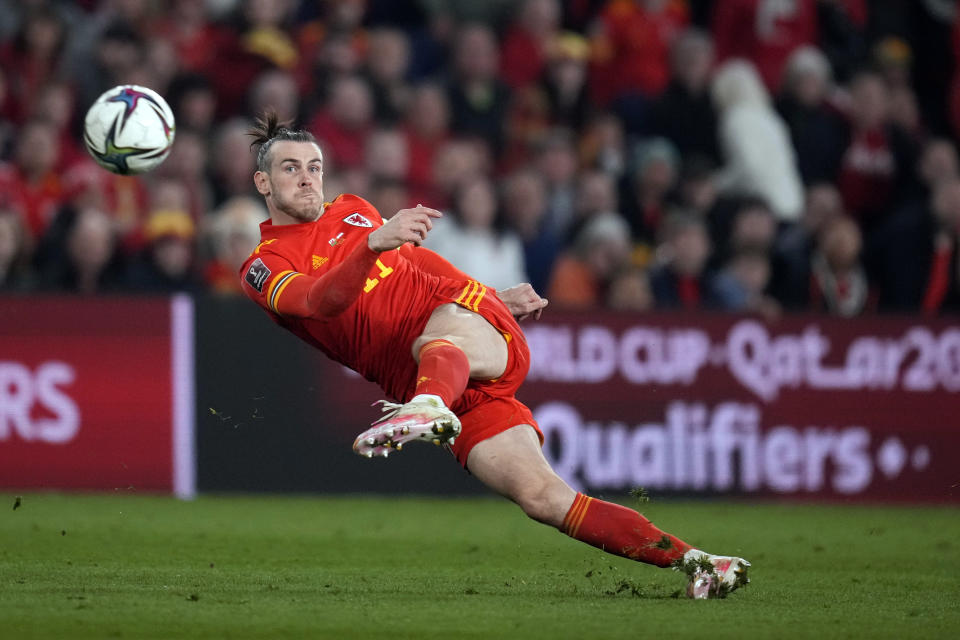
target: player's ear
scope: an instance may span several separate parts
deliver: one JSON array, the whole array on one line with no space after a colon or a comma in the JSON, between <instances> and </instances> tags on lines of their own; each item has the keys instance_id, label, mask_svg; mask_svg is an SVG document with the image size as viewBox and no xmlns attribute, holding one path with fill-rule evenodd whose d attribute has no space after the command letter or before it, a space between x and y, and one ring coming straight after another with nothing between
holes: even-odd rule
<instances>
[{"instance_id":1,"label":"player's ear","mask_svg":"<svg viewBox=\"0 0 960 640\"><path fill-rule=\"evenodd\" d=\"M259 193L264 196L270 195L270 188L269 177L267 173L262 171L256 171L253 177L256 188Z\"/></svg>"}]
</instances>

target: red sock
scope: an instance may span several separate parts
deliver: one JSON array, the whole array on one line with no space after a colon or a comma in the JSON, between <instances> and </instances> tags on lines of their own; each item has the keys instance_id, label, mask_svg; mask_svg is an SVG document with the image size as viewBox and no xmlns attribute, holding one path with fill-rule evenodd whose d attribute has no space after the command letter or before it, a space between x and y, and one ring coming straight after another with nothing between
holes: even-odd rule
<instances>
[{"instance_id":1,"label":"red sock","mask_svg":"<svg viewBox=\"0 0 960 640\"><path fill-rule=\"evenodd\" d=\"M468 359L461 349L447 340L434 340L424 344L419 353L419 364L415 394L431 394L439 396L448 408L463 394L468 382L470 367Z\"/></svg>"},{"instance_id":2,"label":"red sock","mask_svg":"<svg viewBox=\"0 0 960 640\"><path fill-rule=\"evenodd\" d=\"M562 524L561 531L576 539L613 554L665 568L681 557L691 546L675 537L663 532L636 511L578 493Z\"/></svg>"}]
</instances>

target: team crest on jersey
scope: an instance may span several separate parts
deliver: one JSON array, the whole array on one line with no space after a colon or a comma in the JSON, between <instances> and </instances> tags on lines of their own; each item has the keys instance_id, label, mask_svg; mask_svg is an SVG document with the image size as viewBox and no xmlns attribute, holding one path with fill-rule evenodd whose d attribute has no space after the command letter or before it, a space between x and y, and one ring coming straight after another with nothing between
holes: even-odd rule
<instances>
[{"instance_id":1,"label":"team crest on jersey","mask_svg":"<svg viewBox=\"0 0 960 640\"><path fill-rule=\"evenodd\" d=\"M344 222L354 226L361 227L366 227L368 228L373 226L372 222L358 212L355 212L344 218Z\"/></svg>"},{"instance_id":2,"label":"team crest on jersey","mask_svg":"<svg viewBox=\"0 0 960 640\"><path fill-rule=\"evenodd\" d=\"M271 270L264 264L260 258L257 258L251 265L245 275L245 281L262 294L263 286L271 274Z\"/></svg>"}]
</instances>

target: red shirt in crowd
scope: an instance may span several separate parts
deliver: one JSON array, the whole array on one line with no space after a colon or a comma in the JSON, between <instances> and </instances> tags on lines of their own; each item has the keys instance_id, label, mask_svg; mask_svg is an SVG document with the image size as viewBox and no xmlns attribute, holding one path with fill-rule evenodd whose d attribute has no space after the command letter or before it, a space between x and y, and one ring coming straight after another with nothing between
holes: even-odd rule
<instances>
[{"instance_id":1,"label":"red shirt in crowd","mask_svg":"<svg viewBox=\"0 0 960 640\"><path fill-rule=\"evenodd\" d=\"M847 210L862 223L869 222L868 217L873 213L887 208L895 185L897 167L895 158L887 134L881 129L866 131L854 132L851 142L843 156L837 184Z\"/></svg>"},{"instance_id":2,"label":"red shirt in crowd","mask_svg":"<svg viewBox=\"0 0 960 640\"><path fill-rule=\"evenodd\" d=\"M13 165L0 165L0 206L14 210L19 214L28 233L35 239L40 237L46 230L59 208L65 202L65 190L56 172L49 173L36 182L31 182Z\"/></svg>"},{"instance_id":3,"label":"red shirt in crowd","mask_svg":"<svg viewBox=\"0 0 960 640\"><path fill-rule=\"evenodd\" d=\"M716 3L713 30L718 61L730 58L745 58L753 62L769 90L776 91L779 87L782 69L791 53L800 46L815 43L817 38L817 13L816 0L725 0Z\"/></svg>"},{"instance_id":4,"label":"red shirt in crowd","mask_svg":"<svg viewBox=\"0 0 960 640\"><path fill-rule=\"evenodd\" d=\"M668 0L660 11L647 11L640 2L632 0L611 0L601 14L602 33L594 39L595 63L590 75L592 96L598 103L605 104L623 93L638 92L651 97L663 91L669 80L669 48L674 38L689 22L689 12L686 2L679 0Z\"/></svg>"},{"instance_id":5,"label":"red shirt in crowd","mask_svg":"<svg viewBox=\"0 0 960 640\"><path fill-rule=\"evenodd\" d=\"M307 129L320 141L320 145L325 153L331 156L336 165L337 170L359 168L363 166L366 145L370 132L369 127L364 127L358 130L348 130L341 126L325 111L321 111L309 122Z\"/></svg>"}]
</instances>

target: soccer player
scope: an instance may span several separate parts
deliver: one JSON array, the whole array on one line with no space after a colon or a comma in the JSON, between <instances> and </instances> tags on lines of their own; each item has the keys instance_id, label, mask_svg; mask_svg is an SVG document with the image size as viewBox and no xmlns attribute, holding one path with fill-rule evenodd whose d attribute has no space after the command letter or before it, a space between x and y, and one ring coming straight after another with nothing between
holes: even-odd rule
<instances>
[{"instance_id":1,"label":"soccer player","mask_svg":"<svg viewBox=\"0 0 960 640\"><path fill-rule=\"evenodd\" d=\"M551 469L541 451L543 437L529 409L514 397L529 368L529 350L517 320L539 315L547 303L526 283L496 292L459 271L442 258L421 246L441 212L422 206L401 210L386 221L365 199L345 194L325 204L322 195L323 155L310 132L286 128L269 112L251 132L258 150L254 181L268 208L271 219L261 224L261 241L241 269L242 289L279 324L334 359L376 382L398 403L382 401L384 416L355 440L354 450L365 457L385 456L416 439L446 446L466 469L490 488L518 504L528 516L607 552L662 567L682 568L689 574L688 595L699 598L721 597L745 583L748 562L738 557L710 555L663 531L635 511L576 492Z\"/></svg>"}]
</instances>

